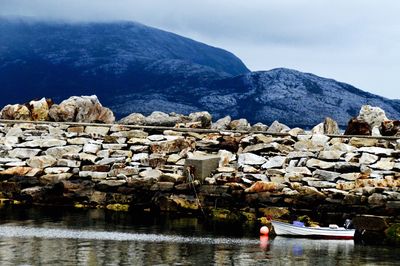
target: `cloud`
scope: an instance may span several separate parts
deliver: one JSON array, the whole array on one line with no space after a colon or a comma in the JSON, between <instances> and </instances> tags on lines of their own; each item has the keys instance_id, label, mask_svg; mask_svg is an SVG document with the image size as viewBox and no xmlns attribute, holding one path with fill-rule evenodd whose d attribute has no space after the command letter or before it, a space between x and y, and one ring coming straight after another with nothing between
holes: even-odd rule
<instances>
[{"instance_id":1,"label":"cloud","mask_svg":"<svg viewBox=\"0 0 400 266\"><path fill-rule=\"evenodd\" d=\"M49 20L86 21L132 20L187 36L235 52L251 69L258 70L279 67L290 67L330 77L356 85L363 89L392 98L400 98L396 84L400 83L397 75L400 71L398 45L400 41L400 18L397 12L400 8L400 2L395 0L366 1L362 0L247 0L149 0L143 1L119 0L0 0L0 16L23 16Z\"/></svg>"}]
</instances>

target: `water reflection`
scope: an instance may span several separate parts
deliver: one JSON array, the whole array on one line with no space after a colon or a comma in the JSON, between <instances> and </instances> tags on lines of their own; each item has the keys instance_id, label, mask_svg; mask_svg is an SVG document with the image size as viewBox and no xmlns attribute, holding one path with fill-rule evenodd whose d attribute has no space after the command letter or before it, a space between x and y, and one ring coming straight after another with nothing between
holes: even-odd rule
<instances>
[{"instance_id":1,"label":"water reflection","mask_svg":"<svg viewBox=\"0 0 400 266\"><path fill-rule=\"evenodd\" d=\"M266 265L367 265L397 265L400 258L400 249L387 247L368 247L354 245L353 241L345 240L316 240L260 237L256 234L257 230L251 231L246 235L238 228L211 226L191 218L180 219L156 217L136 216L124 214L107 213L99 210L89 211L66 211L30 210L0 210L0 265L7 265Z\"/></svg>"}]
</instances>

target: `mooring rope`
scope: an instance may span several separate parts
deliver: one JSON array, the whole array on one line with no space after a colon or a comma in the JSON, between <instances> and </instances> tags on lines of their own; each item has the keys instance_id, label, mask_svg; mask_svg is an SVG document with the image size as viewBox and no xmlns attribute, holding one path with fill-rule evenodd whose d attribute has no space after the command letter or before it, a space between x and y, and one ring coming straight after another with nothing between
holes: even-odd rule
<instances>
[{"instance_id":1,"label":"mooring rope","mask_svg":"<svg viewBox=\"0 0 400 266\"><path fill-rule=\"evenodd\" d=\"M195 196L196 199L202 213L205 219L207 217L205 213L199 198L195 187L194 181L195 181L192 175L192 170L190 166L188 166L187 169L189 182L191 185L193 189Z\"/></svg>"}]
</instances>

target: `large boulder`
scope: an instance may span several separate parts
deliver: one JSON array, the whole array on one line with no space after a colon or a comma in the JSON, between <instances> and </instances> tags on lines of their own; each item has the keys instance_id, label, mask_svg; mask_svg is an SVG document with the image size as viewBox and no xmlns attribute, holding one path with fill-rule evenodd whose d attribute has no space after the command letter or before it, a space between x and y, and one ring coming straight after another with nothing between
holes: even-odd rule
<instances>
[{"instance_id":1,"label":"large boulder","mask_svg":"<svg viewBox=\"0 0 400 266\"><path fill-rule=\"evenodd\" d=\"M279 121L274 121L270 126L267 131L267 133L282 133L287 132L291 129L286 125L278 122Z\"/></svg>"},{"instance_id":2,"label":"large boulder","mask_svg":"<svg viewBox=\"0 0 400 266\"><path fill-rule=\"evenodd\" d=\"M212 130L213 129L222 130L226 130L231 122L231 118L229 115L218 120L211 125Z\"/></svg>"},{"instance_id":3,"label":"large boulder","mask_svg":"<svg viewBox=\"0 0 400 266\"><path fill-rule=\"evenodd\" d=\"M171 116L165 113L157 111L155 111L145 118L145 125L152 126L159 126L172 127L174 126L182 120L180 118L175 116Z\"/></svg>"},{"instance_id":4,"label":"large boulder","mask_svg":"<svg viewBox=\"0 0 400 266\"><path fill-rule=\"evenodd\" d=\"M378 127L380 126L383 121L387 121L388 119L386 115L384 110L378 107L373 107L369 105L363 105L360 110L359 115L357 119L365 122L369 124L371 128Z\"/></svg>"},{"instance_id":5,"label":"large boulder","mask_svg":"<svg viewBox=\"0 0 400 266\"><path fill-rule=\"evenodd\" d=\"M348 123L348 125L344 134L347 135L371 135L372 133L372 129L370 125L366 122L358 119L356 118L352 118Z\"/></svg>"},{"instance_id":6,"label":"large boulder","mask_svg":"<svg viewBox=\"0 0 400 266\"><path fill-rule=\"evenodd\" d=\"M338 125L336 121L329 117L326 117L324 121L324 122L321 123L315 126L311 131L312 134L319 134L332 135L336 135L340 134L340 130Z\"/></svg>"},{"instance_id":7,"label":"large boulder","mask_svg":"<svg viewBox=\"0 0 400 266\"><path fill-rule=\"evenodd\" d=\"M393 120L389 120L387 121L383 121L379 129L380 129L380 134L381 132L382 136L400 136L400 120L396 120L392 121Z\"/></svg>"},{"instance_id":8,"label":"large boulder","mask_svg":"<svg viewBox=\"0 0 400 266\"><path fill-rule=\"evenodd\" d=\"M49 113L50 118L58 122L82 122L91 123L95 122L106 123L112 123L115 121L115 117L112 111L108 108L103 107L99 101L96 95L90 96L79 96L81 97L74 96L62 102L58 105L56 104L51 107Z\"/></svg>"},{"instance_id":9,"label":"large boulder","mask_svg":"<svg viewBox=\"0 0 400 266\"><path fill-rule=\"evenodd\" d=\"M0 118L2 119L15 120L31 120L31 113L27 106L18 104L13 104L15 105L6 105L0 112Z\"/></svg>"},{"instance_id":10,"label":"large boulder","mask_svg":"<svg viewBox=\"0 0 400 266\"><path fill-rule=\"evenodd\" d=\"M329 117L326 117L323 124L324 130L324 134L331 135L336 135L340 134L340 130L338 125L336 121Z\"/></svg>"},{"instance_id":11,"label":"large boulder","mask_svg":"<svg viewBox=\"0 0 400 266\"><path fill-rule=\"evenodd\" d=\"M189 118L191 122L200 122L202 128L209 128L211 127L212 119L212 115L208 112L205 111L201 112L197 112L189 114Z\"/></svg>"},{"instance_id":12,"label":"large boulder","mask_svg":"<svg viewBox=\"0 0 400 266\"><path fill-rule=\"evenodd\" d=\"M245 131L249 131L251 129L251 125L249 123L246 119L237 119L239 120L234 120L230 122L229 127L229 129L234 130Z\"/></svg>"},{"instance_id":13,"label":"large boulder","mask_svg":"<svg viewBox=\"0 0 400 266\"><path fill-rule=\"evenodd\" d=\"M29 102L29 108L30 106L32 120L37 121L45 121L49 120L49 110L52 104L52 100L43 98L37 101L33 100L34 101Z\"/></svg>"},{"instance_id":14,"label":"large boulder","mask_svg":"<svg viewBox=\"0 0 400 266\"><path fill-rule=\"evenodd\" d=\"M122 124L137 125L143 125L145 122L145 116L139 113L133 113L123 118L118 122Z\"/></svg>"}]
</instances>

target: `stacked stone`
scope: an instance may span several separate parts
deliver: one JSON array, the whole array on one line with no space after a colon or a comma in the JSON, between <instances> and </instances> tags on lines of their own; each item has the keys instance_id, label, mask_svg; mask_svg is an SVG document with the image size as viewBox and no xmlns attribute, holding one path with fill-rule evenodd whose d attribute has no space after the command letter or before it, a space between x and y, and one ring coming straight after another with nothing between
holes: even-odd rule
<instances>
[{"instance_id":1,"label":"stacked stone","mask_svg":"<svg viewBox=\"0 0 400 266\"><path fill-rule=\"evenodd\" d=\"M60 123L39 124L29 123L0 124L0 190L2 198L16 199L34 203L57 204L74 204L78 206L102 206L113 209L148 208L165 211L199 212L201 208L209 209L223 208L243 212L246 217L254 217L262 212L264 205L290 208L297 207L313 210L326 206L329 211L334 210L395 215L400 210L400 142L396 140L357 138L331 138L322 134L306 135L302 129L289 129L275 122L266 134L227 132L208 133L182 132L173 129L162 131L156 128L140 130L123 125L100 126L86 125L79 126ZM185 160L207 155L219 156L219 164L205 180L187 180Z\"/></svg>"}]
</instances>

